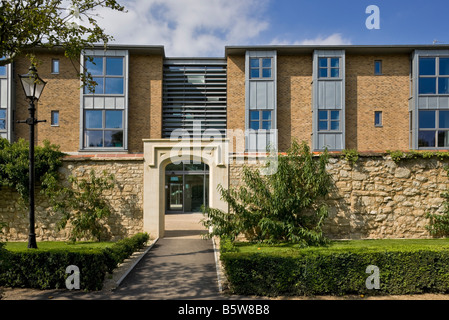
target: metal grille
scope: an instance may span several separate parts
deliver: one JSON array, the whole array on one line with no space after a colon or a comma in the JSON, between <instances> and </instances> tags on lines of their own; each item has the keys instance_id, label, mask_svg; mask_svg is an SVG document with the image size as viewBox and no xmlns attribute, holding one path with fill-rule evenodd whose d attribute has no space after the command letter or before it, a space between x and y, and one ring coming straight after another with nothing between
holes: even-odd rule
<instances>
[{"instance_id":1,"label":"metal grille","mask_svg":"<svg viewBox=\"0 0 449 320\"><path fill-rule=\"evenodd\" d=\"M197 138L207 129L217 129L225 138L226 130L226 115L227 96L226 92L227 88L226 60L220 59L167 59L164 63L163 108L163 138L169 138L175 129L184 129L188 131L191 137Z\"/></svg>"}]
</instances>

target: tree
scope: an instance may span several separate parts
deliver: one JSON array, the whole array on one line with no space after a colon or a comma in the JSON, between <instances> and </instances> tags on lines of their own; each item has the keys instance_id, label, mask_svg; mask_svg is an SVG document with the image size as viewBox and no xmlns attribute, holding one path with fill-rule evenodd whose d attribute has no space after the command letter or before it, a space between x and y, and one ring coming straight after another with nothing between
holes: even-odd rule
<instances>
[{"instance_id":1,"label":"tree","mask_svg":"<svg viewBox=\"0 0 449 320\"><path fill-rule=\"evenodd\" d=\"M74 242L77 240L85 238L94 238L99 241L104 240L105 230L101 220L110 216L112 210L108 202L104 197L104 191L111 190L114 186L114 176L103 171L103 176L97 177L94 170L91 170L88 179L79 179L70 175L69 180L73 186L67 188L62 187L57 190L53 190L53 195L52 199L60 198L52 203L54 211L62 213L63 217L58 225L58 229L64 229L69 221L72 226L70 240Z\"/></svg>"},{"instance_id":2,"label":"tree","mask_svg":"<svg viewBox=\"0 0 449 320\"><path fill-rule=\"evenodd\" d=\"M276 173L269 175L263 176L259 169L244 168L242 178L244 185L238 188L231 188L227 190L219 186L222 199L228 203L231 212L225 212L219 209L207 208L203 211L207 217L203 222L205 226L212 229L208 236L218 236L234 240L238 235L243 234L251 241L275 243L280 242L288 242L299 243L303 245L318 245L326 243L326 239L323 235L321 228L328 213L327 206L319 201L328 194L331 186L331 176L325 171L328 160L327 150L316 159L305 142L301 144L294 142L286 155L279 155Z\"/></svg>"},{"instance_id":3,"label":"tree","mask_svg":"<svg viewBox=\"0 0 449 320\"><path fill-rule=\"evenodd\" d=\"M0 66L11 63L18 57L24 54L29 50L38 47L49 48L62 47L66 56L73 61L78 61L82 50L97 43L102 43L106 46L113 38L107 34L98 24L94 13L96 9L105 8L124 12L125 8L115 0L0 0L0 57L4 57L0 62ZM91 82L90 77L81 72L80 77L87 82ZM31 55L30 60L34 61Z\"/></svg>"}]
</instances>

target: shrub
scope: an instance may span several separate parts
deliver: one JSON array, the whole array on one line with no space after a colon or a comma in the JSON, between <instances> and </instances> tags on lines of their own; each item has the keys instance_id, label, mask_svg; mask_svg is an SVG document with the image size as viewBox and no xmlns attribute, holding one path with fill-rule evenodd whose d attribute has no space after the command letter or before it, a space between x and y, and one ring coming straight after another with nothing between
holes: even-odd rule
<instances>
[{"instance_id":1,"label":"shrub","mask_svg":"<svg viewBox=\"0 0 449 320\"><path fill-rule=\"evenodd\" d=\"M9 252L8 268L0 272L0 286L45 289L52 289L65 288L65 279L69 276L64 272L68 266L74 265L80 268L80 287L86 291L101 290L106 272L112 272L117 266L121 262L128 257L135 251L143 246L149 240L149 235L145 233L141 233L129 238L121 240L109 247L104 249L71 249L28 250Z\"/></svg>"},{"instance_id":2,"label":"shrub","mask_svg":"<svg viewBox=\"0 0 449 320\"><path fill-rule=\"evenodd\" d=\"M242 253L230 252L222 253L221 257L228 280L231 293L242 295L273 296L330 295L365 294L394 294L449 293L449 251L445 249L401 249L394 250L371 250L359 249L321 252L311 251L278 254L274 253ZM380 290L368 290L365 283L368 276L365 269L370 265L374 265L380 268Z\"/></svg>"},{"instance_id":3,"label":"shrub","mask_svg":"<svg viewBox=\"0 0 449 320\"><path fill-rule=\"evenodd\" d=\"M327 206L318 202L328 194L331 183L331 179L326 170L328 159L327 151L323 153L316 159L305 142L300 145L295 141L286 155L279 155L276 173L269 175L262 175L259 169L244 168L242 178L244 185L239 188L231 188L227 190L219 185L219 191L223 200L229 204L230 212L224 212L218 209L206 208L204 213L208 216L204 221L204 225L208 228L212 227L212 231L209 236L227 237L233 241L239 234L243 234L251 241L275 243L285 241L313 245L325 243L325 239L321 230L322 225L327 215ZM269 162L265 168L271 167Z\"/></svg>"}]
</instances>

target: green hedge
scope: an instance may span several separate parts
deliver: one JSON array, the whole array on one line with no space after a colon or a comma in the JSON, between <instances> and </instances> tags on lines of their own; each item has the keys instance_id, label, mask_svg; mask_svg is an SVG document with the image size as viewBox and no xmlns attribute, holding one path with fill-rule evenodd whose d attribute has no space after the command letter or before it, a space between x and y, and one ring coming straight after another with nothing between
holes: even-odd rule
<instances>
[{"instance_id":1,"label":"green hedge","mask_svg":"<svg viewBox=\"0 0 449 320\"><path fill-rule=\"evenodd\" d=\"M138 249L142 248L149 239L148 234L142 233L129 238L118 241L110 247L103 249L77 249L72 251L67 249L31 250L8 252L7 257L2 264L2 269L0 275L0 286L43 289L52 289L65 288L65 280L70 275L65 273L67 267L71 265L77 266L80 270L80 285L81 289L90 291L101 290L105 276L107 272L112 272L114 268Z\"/></svg>"},{"instance_id":2,"label":"green hedge","mask_svg":"<svg viewBox=\"0 0 449 320\"><path fill-rule=\"evenodd\" d=\"M389 250L370 250L356 249L341 251L309 251L277 254L273 253L250 253L228 252L222 253L221 257L229 283L231 293L245 295L271 296L332 295L362 294L373 295L435 293L449 293L449 249L411 249ZM365 273L368 265L376 265L380 271L380 289L366 289L366 281L370 274Z\"/></svg>"}]
</instances>

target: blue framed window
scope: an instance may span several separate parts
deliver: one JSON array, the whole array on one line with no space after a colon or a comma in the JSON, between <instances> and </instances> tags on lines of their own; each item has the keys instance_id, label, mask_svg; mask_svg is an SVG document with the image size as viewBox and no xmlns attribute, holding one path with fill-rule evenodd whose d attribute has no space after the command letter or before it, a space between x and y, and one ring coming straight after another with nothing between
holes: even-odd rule
<instances>
[{"instance_id":1,"label":"blue framed window","mask_svg":"<svg viewBox=\"0 0 449 320\"><path fill-rule=\"evenodd\" d=\"M382 127L383 125L383 121L382 117L383 119L382 111L375 111L374 116L374 125L377 127Z\"/></svg>"}]
</instances>

